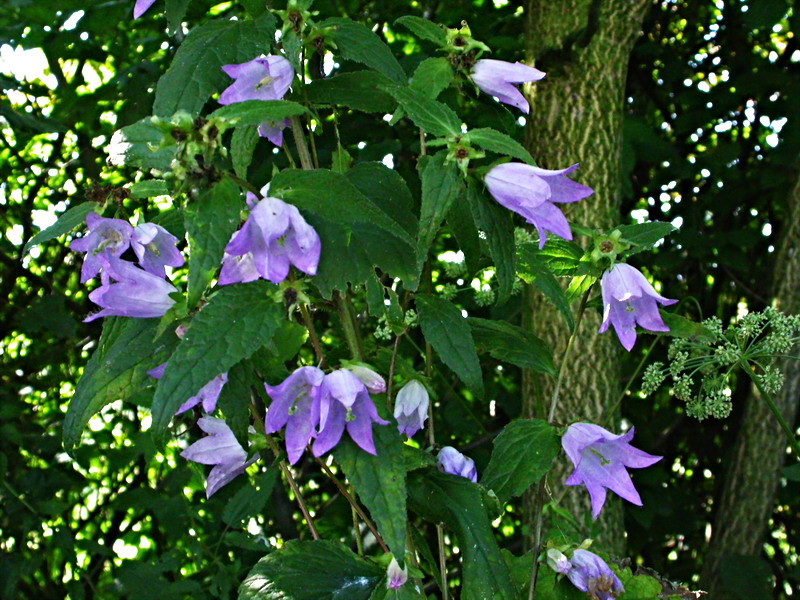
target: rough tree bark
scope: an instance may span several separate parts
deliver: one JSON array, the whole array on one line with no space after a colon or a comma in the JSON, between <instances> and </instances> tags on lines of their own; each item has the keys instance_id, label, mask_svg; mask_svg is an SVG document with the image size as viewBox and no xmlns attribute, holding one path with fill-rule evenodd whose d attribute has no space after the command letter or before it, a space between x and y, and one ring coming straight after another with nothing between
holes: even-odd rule
<instances>
[{"instance_id":1,"label":"rough tree bark","mask_svg":"<svg viewBox=\"0 0 800 600\"><path fill-rule=\"evenodd\" d=\"M640 32L641 23L652 0L529 0L527 4L527 34L529 58L541 69L547 72L547 77L533 86L532 108L527 127L527 145L539 165L546 168L560 168L580 162L575 179L595 189L595 195L574 205L566 205L569 220L591 227L606 228L618 223L620 218L622 121L627 68L630 52ZM597 335L599 316L587 313L573 349L562 385L556 421L563 423L584 420L600 422L604 408L614 403L619 392L619 365L620 347L611 334ZM534 291L527 290L526 323L536 334L554 344L556 357L562 355L569 337L560 315ZM624 534L621 505L614 499L606 505L600 524L602 546L620 555L624 550ZM543 417L552 383L526 373L523 392L523 411L528 416ZM588 506L588 494L582 488L569 488L561 504L574 515L582 515ZM568 465L561 463L550 480L554 492L563 493L561 484L568 474ZM526 497L526 522L533 533L533 497Z\"/></svg>"},{"instance_id":2,"label":"rough tree bark","mask_svg":"<svg viewBox=\"0 0 800 600\"><path fill-rule=\"evenodd\" d=\"M701 581L701 589L708 591L710 598L724 600L733 596L722 587L721 565L725 555L739 555L759 557L773 506L780 477L779 472L786 457L787 440L785 434L754 386L745 405L745 411L729 462L729 466L714 523ZM789 195L787 216L773 268L773 305L787 313L800 313L800 201L800 177ZM790 424L795 422L800 396L800 361L788 360L781 366L785 376L784 386L774 399L785 420Z\"/></svg>"}]
</instances>

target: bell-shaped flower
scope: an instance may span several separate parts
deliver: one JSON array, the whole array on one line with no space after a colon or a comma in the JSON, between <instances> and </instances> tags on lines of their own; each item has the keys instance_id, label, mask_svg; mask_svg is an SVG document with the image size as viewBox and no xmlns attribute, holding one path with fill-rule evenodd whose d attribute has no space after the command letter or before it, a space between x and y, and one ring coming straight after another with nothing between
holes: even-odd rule
<instances>
[{"instance_id":1,"label":"bell-shaped flower","mask_svg":"<svg viewBox=\"0 0 800 600\"><path fill-rule=\"evenodd\" d=\"M535 226L539 235L539 248L543 247L546 241L546 232L554 233L567 240L571 240L572 236L568 221L560 210L555 204L576 202L593 194L592 189L571 180L565 176L578 168L577 164L562 170L548 170L521 163L512 162L495 166L486 174L484 181L491 195L499 204L520 215L529 223Z\"/></svg>"},{"instance_id":2,"label":"bell-shaped flower","mask_svg":"<svg viewBox=\"0 0 800 600\"><path fill-rule=\"evenodd\" d=\"M131 239L131 246L138 259L140 265L147 272L162 278L166 277L165 266L178 267L184 265L184 258L176 246L178 239L161 226L151 223L143 223L134 228Z\"/></svg>"},{"instance_id":3,"label":"bell-shaped flower","mask_svg":"<svg viewBox=\"0 0 800 600\"><path fill-rule=\"evenodd\" d=\"M440 450L437 457L437 461L439 469L444 472L466 478L477 484L477 473L474 461L459 452L454 447L446 446Z\"/></svg>"},{"instance_id":4,"label":"bell-shaped flower","mask_svg":"<svg viewBox=\"0 0 800 600\"><path fill-rule=\"evenodd\" d=\"M242 228L234 233L225 249L219 281L220 285L253 281L261 277L277 284L283 281L288 275L290 264L310 275L314 275L317 269L321 248L320 238L295 207L275 198L267 197L257 202L254 195L248 193L248 200L254 202L249 216Z\"/></svg>"},{"instance_id":5,"label":"bell-shaped flower","mask_svg":"<svg viewBox=\"0 0 800 600\"><path fill-rule=\"evenodd\" d=\"M236 81L223 91L219 98L219 103L225 105L250 100L281 100L291 86L294 76L293 68L287 59L277 55L272 55L262 58L257 58L241 64L232 64L223 66L222 70Z\"/></svg>"},{"instance_id":6,"label":"bell-shaped flower","mask_svg":"<svg viewBox=\"0 0 800 600\"><path fill-rule=\"evenodd\" d=\"M569 486L585 485L591 498L592 516L596 519L603 507L608 489L635 505L641 506L642 502L626 469L647 467L659 461L662 457L648 454L630 445L634 432L633 427L624 434L616 435L597 425L586 423L577 423L570 426L562 438L562 446L568 457L575 467L574 471L564 483Z\"/></svg>"},{"instance_id":7,"label":"bell-shaped flower","mask_svg":"<svg viewBox=\"0 0 800 600\"><path fill-rule=\"evenodd\" d=\"M547 550L546 559L548 566L557 573L562 574L567 574L572 569L572 565L567 557L562 552L555 548L551 548Z\"/></svg>"},{"instance_id":8,"label":"bell-shaped flower","mask_svg":"<svg viewBox=\"0 0 800 600\"><path fill-rule=\"evenodd\" d=\"M143 15L155 2L155 0L136 0L134 8L133 15L134 19L137 19Z\"/></svg>"},{"instance_id":9,"label":"bell-shaped flower","mask_svg":"<svg viewBox=\"0 0 800 600\"><path fill-rule=\"evenodd\" d=\"M359 364L349 364L346 368L354 374L366 387L370 394L375 394L384 393L386 390L386 383L382 376L367 366Z\"/></svg>"},{"instance_id":10,"label":"bell-shaped flower","mask_svg":"<svg viewBox=\"0 0 800 600\"><path fill-rule=\"evenodd\" d=\"M665 298L658 294L640 271L626 263L617 263L603 274L601 281L601 292L603 303L603 321L598 333L606 332L611 323L624 349L630 351L636 342L636 325L651 331L666 332L670 329L665 325L656 304L671 305L678 301Z\"/></svg>"},{"instance_id":11,"label":"bell-shaped flower","mask_svg":"<svg viewBox=\"0 0 800 600\"><path fill-rule=\"evenodd\" d=\"M197 441L182 452L181 456L188 460L202 464L214 466L207 478L206 485L206 495L209 497L240 474L259 457L255 456L247 462L247 453L241 446L224 420L211 417L203 417L198 420L198 425L208 436Z\"/></svg>"},{"instance_id":12,"label":"bell-shaped flower","mask_svg":"<svg viewBox=\"0 0 800 600\"><path fill-rule=\"evenodd\" d=\"M277 386L265 385L266 392L272 400L265 419L265 429L267 433L274 433L286 426L285 439L287 453L290 464L297 463L311 439L315 436L320 417L320 389L325 375L319 368L309 366L296 369L290 376Z\"/></svg>"},{"instance_id":13,"label":"bell-shaped flower","mask_svg":"<svg viewBox=\"0 0 800 600\"><path fill-rule=\"evenodd\" d=\"M89 299L103 309L83 320L87 322L106 316L119 316L141 318L151 318L163 316L175 302L169 295L177 291L169 282L162 278L151 274L128 262L114 257L99 257L103 269L102 278L102 285L89 294Z\"/></svg>"},{"instance_id":14,"label":"bell-shaped flower","mask_svg":"<svg viewBox=\"0 0 800 600\"><path fill-rule=\"evenodd\" d=\"M587 594L589 600L611 600L617 597L625 591L621 582L604 560L597 555L587 550L577 548L570 559L573 568L567 573L567 577L577 589Z\"/></svg>"},{"instance_id":15,"label":"bell-shaped flower","mask_svg":"<svg viewBox=\"0 0 800 600\"><path fill-rule=\"evenodd\" d=\"M202 403L203 411L208 414L213 413L216 408L217 401L222 389L227 382L228 379L227 372L216 376L199 390L195 395L191 397L179 407L175 414L181 414ZM166 367L166 362L146 372L151 377L158 380L162 378Z\"/></svg>"},{"instance_id":16,"label":"bell-shaped flower","mask_svg":"<svg viewBox=\"0 0 800 600\"><path fill-rule=\"evenodd\" d=\"M423 384L416 380L412 379L398 392L394 409L394 416L398 423L399 433L404 433L410 438L423 427L428 415L429 401L429 393Z\"/></svg>"},{"instance_id":17,"label":"bell-shaped flower","mask_svg":"<svg viewBox=\"0 0 800 600\"><path fill-rule=\"evenodd\" d=\"M516 88L514 84L537 81L543 78L546 74L536 69L518 62L514 63L490 59L479 59L474 65L471 78L481 91L499 99L503 103L514 106L525 113L529 113L529 103L521 92Z\"/></svg>"},{"instance_id":18,"label":"bell-shaped flower","mask_svg":"<svg viewBox=\"0 0 800 600\"><path fill-rule=\"evenodd\" d=\"M283 137L283 130L288 127L290 127L290 122L288 118L275 122L271 121L267 121L260 124L257 129L259 136L267 138L271 143L278 147L282 147Z\"/></svg>"},{"instance_id":19,"label":"bell-shaped flower","mask_svg":"<svg viewBox=\"0 0 800 600\"><path fill-rule=\"evenodd\" d=\"M408 579L408 571L407 566L401 569L396 559L393 557L387 569L387 589L398 589L406 583Z\"/></svg>"},{"instance_id":20,"label":"bell-shaped flower","mask_svg":"<svg viewBox=\"0 0 800 600\"><path fill-rule=\"evenodd\" d=\"M87 234L81 238L71 242L70 247L73 250L86 253L81 272L81 283L88 281L97 275L102 268L101 257L118 257L124 253L130 245L133 227L124 220L104 218L91 211L86 217L86 223L89 230Z\"/></svg>"}]
</instances>

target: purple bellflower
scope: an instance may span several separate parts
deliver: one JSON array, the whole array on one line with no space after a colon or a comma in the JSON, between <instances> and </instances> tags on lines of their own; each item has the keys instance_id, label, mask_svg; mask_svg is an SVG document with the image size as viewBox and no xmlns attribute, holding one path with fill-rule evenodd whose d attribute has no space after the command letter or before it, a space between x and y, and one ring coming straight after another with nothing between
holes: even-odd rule
<instances>
[{"instance_id":1,"label":"purple bellflower","mask_svg":"<svg viewBox=\"0 0 800 600\"><path fill-rule=\"evenodd\" d=\"M408 579L408 571L407 566L401 569L396 559L393 557L387 569L387 589L398 589L406 583Z\"/></svg>"},{"instance_id":2,"label":"purple bellflower","mask_svg":"<svg viewBox=\"0 0 800 600\"><path fill-rule=\"evenodd\" d=\"M593 519L597 518L604 504L606 497L606 488L632 503L641 507L642 501L631 480L626 468L645 468L657 462L663 457L651 455L629 445L634 433L633 427L624 434L616 435L597 425L586 423L575 423L568 428L562 439L562 446L575 469L565 482L567 486L585 485L589 493L591 500Z\"/></svg>"},{"instance_id":3,"label":"purple bellflower","mask_svg":"<svg viewBox=\"0 0 800 600\"><path fill-rule=\"evenodd\" d=\"M260 137L265 137L273 144L278 147L282 147L283 137L283 130L291 125L290 120L287 118L276 122L270 121L266 121L260 124L257 130Z\"/></svg>"},{"instance_id":4,"label":"purple bellflower","mask_svg":"<svg viewBox=\"0 0 800 600\"><path fill-rule=\"evenodd\" d=\"M169 295L177 291L169 282L119 258L98 256L103 267L102 285L89 294L89 299L103 309L83 320L89 322L101 317L110 316L119 316L141 318L151 318L163 316L175 302Z\"/></svg>"},{"instance_id":5,"label":"purple bellflower","mask_svg":"<svg viewBox=\"0 0 800 600\"><path fill-rule=\"evenodd\" d=\"M134 19L137 19L143 15L155 2L155 0L137 0L134 7L133 15Z\"/></svg>"},{"instance_id":6,"label":"purple bellflower","mask_svg":"<svg viewBox=\"0 0 800 600\"><path fill-rule=\"evenodd\" d=\"M397 421L400 433L404 433L410 438L423 427L428 415L429 401L429 393L423 384L416 380L412 379L398 392L394 410L394 416Z\"/></svg>"},{"instance_id":7,"label":"purple bellflower","mask_svg":"<svg viewBox=\"0 0 800 600\"><path fill-rule=\"evenodd\" d=\"M382 376L370 368L366 366L358 364L351 364L346 367L350 371L365 385L370 394L378 394L386 392L386 383Z\"/></svg>"},{"instance_id":8,"label":"purple bellflower","mask_svg":"<svg viewBox=\"0 0 800 600\"><path fill-rule=\"evenodd\" d=\"M235 81L220 94L219 103L225 105L250 100L281 100L290 87L294 77L294 70L288 60L278 55L271 55L264 58L257 58L241 64L224 65L221 69Z\"/></svg>"},{"instance_id":9,"label":"purple bellflower","mask_svg":"<svg viewBox=\"0 0 800 600\"><path fill-rule=\"evenodd\" d=\"M283 281L288 275L290 264L310 275L316 274L321 248L320 238L314 229L304 219L297 208L278 199L269 197L257 202L254 194L248 194L248 202L252 202L252 209L243 227L234 233L225 249L219 281L220 285L242 282L248 282L263 278L277 284Z\"/></svg>"},{"instance_id":10,"label":"purple bellflower","mask_svg":"<svg viewBox=\"0 0 800 600\"><path fill-rule=\"evenodd\" d=\"M527 115L530 111L529 103L523 95L513 84L537 81L544 77L545 73L519 62L513 63L490 59L479 59L474 65L471 78L481 91L497 98L503 103L514 106Z\"/></svg>"},{"instance_id":11,"label":"purple bellflower","mask_svg":"<svg viewBox=\"0 0 800 600\"><path fill-rule=\"evenodd\" d=\"M440 451L437 457L437 461L439 469L444 472L466 478L477 484L477 472L475 466L474 461L459 452L455 448L448 446L444 446Z\"/></svg>"},{"instance_id":12,"label":"purple bellflower","mask_svg":"<svg viewBox=\"0 0 800 600\"><path fill-rule=\"evenodd\" d=\"M572 569L566 575L576 588L587 594L590 600L612 600L624 592L624 588L621 582L601 557L587 550L577 548L571 558Z\"/></svg>"},{"instance_id":13,"label":"purple bellflower","mask_svg":"<svg viewBox=\"0 0 800 600\"><path fill-rule=\"evenodd\" d=\"M216 376L198 391L197 394L191 397L179 407L175 414L181 414L201 403L205 413L209 414L213 413L216 408L217 401L222 389L227 382L227 372ZM166 362L147 372L148 375L158 380L163 376L166 366Z\"/></svg>"},{"instance_id":14,"label":"purple bellflower","mask_svg":"<svg viewBox=\"0 0 800 600\"><path fill-rule=\"evenodd\" d=\"M598 333L606 332L611 323L624 349L630 351L636 342L636 325L651 331L662 332L669 331L660 314L656 303L667 306L678 301L665 298L658 294L640 271L626 263L617 263L603 274L601 281L601 289L603 304L603 321Z\"/></svg>"},{"instance_id":15,"label":"purple bellflower","mask_svg":"<svg viewBox=\"0 0 800 600\"><path fill-rule=\"evenodd\" d=\"M233 433L224 420L211 417L203 417L198 420L198 425L208 436L197 441L182 452L181 456L188 460L207 465L214 465L206 480L206 495L209 497L240 474L251 464L257 460L257 455L247 462L247 454L236 439Z\"/></svg>"},{"instance_id":16,"label":"purple bellflower","mask_svg":"<svg viewBox=\"0 0 800 600\"><path fill-rule=\"evenodd\" d=\"M166 275L164 266L179 267L184 264L184 258L176 246L178 239L161 226L151 223L143 223L134 228L131 238L131 246L139 261L140 266L149 273L164 278Z\"/></svg>"},{"instance_id":17,"label":"purple bellflower","mask_svg":"<svg viewBox=\"0 0 800 600\"><path fill-rule=\"evenodd\" d=\"M555 548L551 548L547 550L546 559L548 566L557 573L562 574L567 574L572 569L572 565L567 557L562 552Z\"/></svg>"},{"instance_id":18,"label":"purple bellflower","mask_svg":"<svg viewBox=\"0 0 800 600\"><path fill-rule=\"evenodd\" d=\"M118 257L124 253L130 245L133 227L124 220L104 218L90 211L86 217L86 223L89 230L88 234L77 240L71 241L70 248L75 251L86 253L81 272L81 283L88 281L97 275L102 268L101 257Z\"/></svg>"},{"instance_id":19,"label":"purple bellflower","mask_svg":"<svg viewBox=\"0 0 800 600\"><path fill-rule=\"evenodd\" d=\"M539 248L543 247L546 241L546 232L550 232L570 241L572 236L568 221L555 204L576 202L593 194L593 189L573 181L565 176L578 168L577 164L562 170L548 170L521 163L512 163L496 165L486 174L484 181L490 193L497 202L506 208L520 215L529 223L535 226L539 235Z\"/></svg>"}]
</instances>

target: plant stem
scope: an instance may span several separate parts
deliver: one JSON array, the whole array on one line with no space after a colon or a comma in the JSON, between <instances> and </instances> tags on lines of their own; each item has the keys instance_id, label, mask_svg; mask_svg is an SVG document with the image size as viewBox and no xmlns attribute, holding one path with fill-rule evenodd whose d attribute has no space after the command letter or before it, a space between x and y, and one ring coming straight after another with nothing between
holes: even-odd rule
<instances>
[{"instance_id":1,"label":"plant stem","mask_svg":"<svg viewBox=\"0 0 800 600\"><path fill-rule=\"evenodd\" d=\"M312 345L314 349L317 360L319 364L319 368L324 368L326 364L326 360L323 352L321 343L312 319L307 307L305 304L300 304L300 309L303 320L307 330L308 330Z\"/></svg>"},{"instance_id":2,"label":"plant stem","mask_svg":"<svg viewBox=\"0 0 800 600\"><path fill-rule=\"evenodd\" d=\"M390 411L393 409L392 395L393 387L393 379L400 339L404 334L403 332L395 337L388 376L387 389L387 406Z\"/></svg>"},{"instance_id":3,"label":"plant stem","mask_svg":"<svg viewBox=\"0 0 800 600\"><path fill-rule=\"evenodd\" d=\"M649 357L656 344L659 340L661 336L656 336L651 344L638 364L634 372L629 379L625 387L613 405L606 410L604 410L604 415L601 419L602 424L609 424L609 421L623 400L626 394L630 389L631 386Z\"/></svg>"},{"instance_id":4,"label":"plant stem","mask_svg":"<svg viewBox=\"0 0 800 600\"><path fill-rule=\"evenodd\" d=\"M364 556L363 542L360 531L358 517L358 513L352 505L351 507L351 511L353 522L354 535L356 543L357 551L359 556Z\"/></svg>"},{"instance_id":5,"label":"plant stem","mask_svg":"<svg viewBox=\"0 0 800 600\"><path fill-rule=\"evenodd\" d=\"M756 377L752 372L750 365L746 360L740 363L742 368L747 374L759 391L762 397L775 417L787 436L790 444L797 460L800 460L800 444L791 428L782 415L771 396L763 387Z\"/></svg>"},{"instance_id":6,"label":"plant stem","mask_svg":"<svg viewBox=\"0 0 800 600\"><path fill-rule=\"evenodd\" d=\"M304 129L301 121L298 116L291 116L291 122L293 135L297 149L298 155L303 170L314 170L313 164L306 141L304 133Z\"/></svg>"},{"instance_id":7,"label":"plant stem","mask_svg":"<svg viewBox=\"0 0 800 600\"><path fill-rule=\"evenodd\" d=\"M363 353L353 310L352 304L346 294L343 295L338 291L334 293L334 300L336 304L345 337L353 359L363 361Z\"/></svg>"}]
</instances>

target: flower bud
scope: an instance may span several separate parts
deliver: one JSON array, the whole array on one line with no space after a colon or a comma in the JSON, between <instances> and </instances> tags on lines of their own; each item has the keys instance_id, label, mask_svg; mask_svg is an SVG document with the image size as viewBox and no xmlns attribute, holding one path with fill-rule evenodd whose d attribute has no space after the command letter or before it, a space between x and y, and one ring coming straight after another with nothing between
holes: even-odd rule
<instances>
[{"instance_id":1,"label":"flower bud","mask_svg":"<svg viewBox=\"0 0 800 600\"><path fill-rule=\"evenodd\" d=\"M401 569L395 558L393 557L387 569L387 589L397 589L403 586L408 581L408 572L407 568Z\"/></svg>"},{"instance_id":2,"label":"flower bud","mask_svg":"<svg viewBox=\"0 0 800 600\"><path fill-rule=\"evenodd\" d=\"M554 548L552 548L547 551L547 563L549 567L557 573L563 574L567 574L572 567L571 563L566 556L560 551Z\"/></svg>"},{"instance_id":3,"label":"flower bud","mask_svg":"<svg viewBox=\"0 0 800 600\"><path fill-rule=\"evenodd\" d=\"M452 447L446 446L441 449L438 455L437 460L439 468L443 472L459 476L469 479L473 482L477 484L477 472L473 460L465 456Z\"/></svg>"},{"instance_id":4,"label":"flower bud","mask_svg":"<svg viewBox=\"0 0 800 600\"><path fill-rule=\"evenodd\" d=\"M405 433L409 438L422 428L426 419L429 406L429 395L424 385L416 380L411 380L401 389L397 395L394 411L394 416L398 423L398 428L401 433Z\"/></svg>"},{"instance_id":5,"label":"flower bud","mask_svg":"<svg viewBox=\"0 0 800 600\"><path fill-rule=\"evenodd\" d=\"M365 386L371 394L375 394L384 393L386 390L386 382L379 374L370 368L364 365L355 363L351 363L345 367L354 374Z\"/></svg>"}]
</instances>

